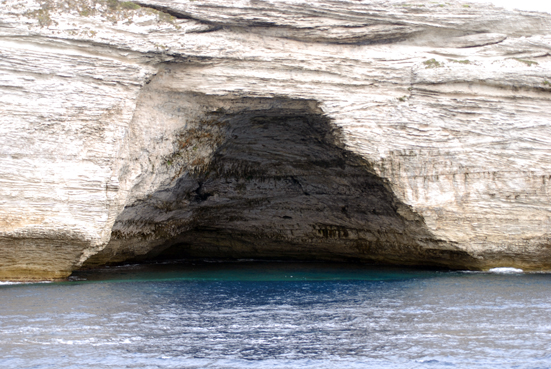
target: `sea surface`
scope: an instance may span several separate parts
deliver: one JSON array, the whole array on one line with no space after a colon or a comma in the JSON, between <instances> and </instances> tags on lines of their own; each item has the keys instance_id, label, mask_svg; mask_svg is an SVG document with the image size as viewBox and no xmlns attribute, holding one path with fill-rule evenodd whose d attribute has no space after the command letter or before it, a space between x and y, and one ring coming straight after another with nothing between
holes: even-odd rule
<instances>
[{"instance_id":1,"label":"sea surface","mask_svg":"<svg viewBox=\"0 0 551 369\"><path fill-rule=\"evenodd\" d=\"M491 273L453 272L371 267L353 264L250 262L219 263L202 261L193 263L136 265L106 268L90 272L79 272L68 283L0 284L0 368L76 368L438 368L551 368L551 274L498 270Z\"/></svg>"}]
</instances>

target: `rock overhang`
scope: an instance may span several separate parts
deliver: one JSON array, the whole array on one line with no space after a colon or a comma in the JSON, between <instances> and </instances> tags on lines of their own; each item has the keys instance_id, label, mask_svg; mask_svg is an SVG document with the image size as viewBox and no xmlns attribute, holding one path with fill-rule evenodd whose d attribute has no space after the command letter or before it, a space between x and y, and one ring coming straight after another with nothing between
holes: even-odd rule
<instances>
[{"instance_id":1,"label":"rock overhang","mask_svg":"<svg viewBox=\"0 0 551 369\"><path fill-rule=\"evenodd\" d=\"M185 106L207 110L186 114L198 117L193 121L187 120L174 137L173 151L161 162L172 176L168 185L125 208L114 225L111 243L102 251L85 262L84 266L158 257L185 258L248 258L346 260L361 260L367 262L394 262L399 259L404 264L446 265L437 253L430 257L423 256L423 248L443 249L441 241L434 238L423 224L422 218L397 199L383 179L376 175L369 162L344 148L342 133L321 111L315 101L280 98L222 98L193 94L179 94L180 103L170 94L171 104L158 104L169 108L162 112L169 117ZM451 245L441 253L456 254L457 259L469 257Z\"/></svg>"}]
</instances>

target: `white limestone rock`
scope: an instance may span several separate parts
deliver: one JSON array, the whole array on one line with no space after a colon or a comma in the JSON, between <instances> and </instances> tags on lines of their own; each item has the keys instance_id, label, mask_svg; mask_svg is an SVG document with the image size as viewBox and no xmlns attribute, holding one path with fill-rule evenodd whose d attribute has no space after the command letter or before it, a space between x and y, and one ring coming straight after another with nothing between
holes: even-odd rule
<instances>
[{"instance_id":1,"label":"white limestone rock","mask_svg":"<svg viewBox=\"0 0 551 369\"><path fill-rule=\"evenodd\" d=\"M238 257L242 256L372 260L396 263L479 269L510 267L547 270L551 265L550 235L551 119L551 15L505 10L493 6L455 2L245 0L147 0L136 3L108 0L0 0L0 279L62 279L78 267L157 255Z\"/></svg>"}]
</instances>

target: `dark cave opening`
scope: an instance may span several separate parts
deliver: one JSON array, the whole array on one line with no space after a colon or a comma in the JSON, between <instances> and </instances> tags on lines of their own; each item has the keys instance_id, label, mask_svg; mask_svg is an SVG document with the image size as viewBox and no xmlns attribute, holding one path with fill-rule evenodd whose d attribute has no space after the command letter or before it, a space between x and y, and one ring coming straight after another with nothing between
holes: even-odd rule
<instances>
[{"instance_id":1,"label":"dark cave opening","mask_svg":"<svg viewBox=\"0 0 551 369\"><path fill-rule=\"evenodd\" d=\"M376 175L366 160L345 148L340 130L310 101L282 99L272 99L269 107L252 98L230 101L201 96L202 106L210 107L199 125L179 135L177 139L189 146L190 137L196 137L192 150L201 151L200 145L216 145L212 155L205 158L190 158L177 162L183 168L172 186L151 194L148 198L127 206L116 221L110 245L87 261L83 267L133 260L208 258L227 259L325 260L338 261L350 260L415 265L449 265L469 257L464 253L442 249L426 228L422 218L398 201L384 180ZM176 154L170 157L173 165L179 159Z\"/></svg>"}]
</instances>

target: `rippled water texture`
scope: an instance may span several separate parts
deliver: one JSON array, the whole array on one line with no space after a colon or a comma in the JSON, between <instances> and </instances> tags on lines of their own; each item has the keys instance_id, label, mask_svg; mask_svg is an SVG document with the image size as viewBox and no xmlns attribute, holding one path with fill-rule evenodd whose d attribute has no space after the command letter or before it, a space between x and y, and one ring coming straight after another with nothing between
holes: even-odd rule
<instances>
[{"instance_id":1,"label":"rippled water texture","mask_svg":"<svg viewBox=\"0 0 551 369\"><path fill-rule=\"evenodd\" d=\"M77 275L88 280L61 283L0 286L0 368L318 368L551 368L551 274L501 274L372 269L355 265L260 263L211 264L196 265L126 266Z\"/></svg>"}]
</instances>

